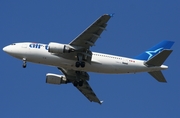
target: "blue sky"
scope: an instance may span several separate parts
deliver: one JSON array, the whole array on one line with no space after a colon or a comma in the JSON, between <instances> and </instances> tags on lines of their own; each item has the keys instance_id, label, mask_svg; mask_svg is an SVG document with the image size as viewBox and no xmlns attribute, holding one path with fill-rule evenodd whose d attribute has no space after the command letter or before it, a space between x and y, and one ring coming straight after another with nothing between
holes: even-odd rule
<instances>
[{"instance_id":1,"label":"blue sky","mask_svg":"<svg viewBox=\"0 0 180 118\"><path fill-rule=\"evenodd\" d=\"M61 43L68 43L72 40L102 14L111 13L115 13L114 17L108 22L107 31L103 32L100 39L96 42L96 46L91 49L93 51L103 52L123 56L134 57L162 40L171 40L176 42L172 48L174 51L166 61L165 64L169 66L168 70L163 71L168 83L166 84L158 82L146 73L114 75L105 74L89 73L91 78L89 83L99 98L105 101L102 105L90 102L71 84L57 86L51 85L45 83L45 75L49 72L61 74L57 68L29 63L26 69L22 69L22 61L11 57L1 50L0 52L1 58L0 96L0 117L36 118L43 117L90 117L121 117L128 118L137 117L142 118L146 117L148 118L171 117L176 118L180 117L179 107L180 108L180 77L179 64L180 56L179 52L180 48L180 37L179 33L180 29L180 0L174 0L125 0L121 1L117 0L105 1L96 0L98 1L64 0L59 1L55 0L33 0L29 1L19 0L0 0L0 48L15 42L24 42L29 41L47 43L53 41Z\"/></svg>"}]
</instances>

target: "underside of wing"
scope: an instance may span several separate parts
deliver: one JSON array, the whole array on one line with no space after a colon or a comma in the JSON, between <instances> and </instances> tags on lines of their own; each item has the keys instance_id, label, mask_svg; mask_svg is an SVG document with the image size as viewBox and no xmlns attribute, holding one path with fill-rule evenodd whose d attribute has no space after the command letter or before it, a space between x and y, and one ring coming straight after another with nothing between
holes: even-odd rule
<instances>
[{"instance_id":1,"label":"underside of wing","mask_svg":"<svg viewBox=\"0 0 180 118\"><path fill-rule=\"evenodd\" d=\"M77 86L77 88L88 100L92 102L93 101L94 102L98 102L96 103L102 104L102 101L99 100L96 95L93 91L91 87L90 86L87 81L84 81L83 86Z\"/></svg>"},{"instance_id":2,"label":"underside of wing","mask_svg":"<svg viewBox=\"0 0 180 118\"><path fill-rule=\"evenodd\" d=\"M106 14L104 15L103 15L99 18L86 29L71 42L70 41L70 45L75 46L83 47L84 48L89 49L89 47L94 45L96 41L100 36L101 34L105 29L107 25L106 23L107 23L110 18L111 18L112 14Z\"/></svg>"},{"instance_id":3,"label":"underside of wing","mask_svg":"<svg viewBox=\"0 0 180 118\"><path fill-rule=\"evenodd\" d=\"M77 71L79 72L72 70L65 69L63 68L59 68L57 69L61 70L61 72L65 75L69 82L70 81L72 83L73 83L80 80L84 82L83 83L81 86L79 85L76 86L77 89L90 101L96 102L100 104L103 102L99 100L94 92L90 86L87 81L89 80L89 76L87 72L81 71Z\"/></svg>"}]
</instances>

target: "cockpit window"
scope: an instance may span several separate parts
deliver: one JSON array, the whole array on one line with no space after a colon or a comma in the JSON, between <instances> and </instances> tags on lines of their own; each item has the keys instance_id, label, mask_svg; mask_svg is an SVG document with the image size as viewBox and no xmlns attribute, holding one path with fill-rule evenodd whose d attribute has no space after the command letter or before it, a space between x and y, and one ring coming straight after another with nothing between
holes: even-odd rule
<instances>
[{"instance_id":1,"label":"cockpit window","mask_svg":"<svg viewBox=\"0 0 180 118\"><path fill-rule=\"evenodd\" d=\"M17 45L14 43L12 44L10 45Z\"/></svg>"}]
</instances>

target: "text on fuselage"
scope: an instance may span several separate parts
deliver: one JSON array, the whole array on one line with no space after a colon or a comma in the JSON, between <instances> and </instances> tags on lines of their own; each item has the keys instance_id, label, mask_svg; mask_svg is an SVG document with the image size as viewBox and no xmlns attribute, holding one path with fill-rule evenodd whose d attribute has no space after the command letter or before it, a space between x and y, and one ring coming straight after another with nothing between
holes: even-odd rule
<instances>
[{"instance_id":1,"label":"text on fuselage","mask_svg":"<svg viewBox=\"0 0 180 118\"><path fill-rule=\"evenodd\" d=\"M29 44L29 47L32 48L40 49L45 48L43 49L48 50L48 45L37 43L36 43Z\"/></svg>"}]
</instances>

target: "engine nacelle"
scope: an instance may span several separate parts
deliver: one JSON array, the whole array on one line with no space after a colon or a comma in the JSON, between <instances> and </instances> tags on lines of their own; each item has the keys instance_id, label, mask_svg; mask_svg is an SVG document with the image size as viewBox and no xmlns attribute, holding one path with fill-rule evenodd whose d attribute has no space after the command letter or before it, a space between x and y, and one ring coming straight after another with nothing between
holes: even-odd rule
<instances>
[{"instance_id":1,"label":"engine nacelle","mask_svg":"<svg viewBox=\"0 0 180 118\"><path fill-rule=\"evenodd\" d=\"M62 84L66 84L67 82L67 80L65 76L63 75L59 75L51 73L47 73L46 76L46 83L53 84L58 84L58 85Z\"/></svg>"},{"instance_id":2,"label":"engine nacelle","mask_svg":"<svg viewBox=\"0 0 180 118\"><path fill-rule=\"evenodd\" d=\"M73 51L74 51L73 47L69 45L59 44L61 43L50 42L48 46L49 48L48 47L48 52L55 53L69 53Z\"/></svg>"}]
</instances>

